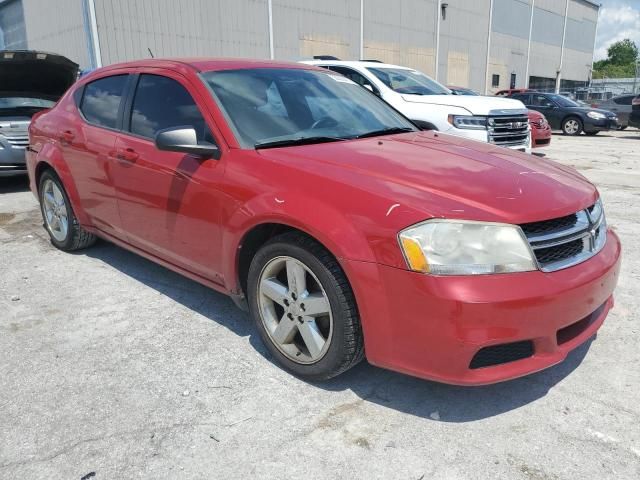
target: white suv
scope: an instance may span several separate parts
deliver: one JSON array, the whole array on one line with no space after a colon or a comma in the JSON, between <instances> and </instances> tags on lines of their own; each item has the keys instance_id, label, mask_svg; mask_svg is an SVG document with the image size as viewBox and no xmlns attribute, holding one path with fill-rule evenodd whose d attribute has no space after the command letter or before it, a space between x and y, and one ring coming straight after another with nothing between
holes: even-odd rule
<instances>
[{"instance_id":1,"label":"white suv","mask_svg":"<svg viewBox=\"0 0 640 480\"><path fill-rule=\"evenodd\" d=\"M527 110L522 102L512 99L484 96L459 96L423 73L410 68L372 61L313 60L304 63L323 67L339 73L373 92L422 128L434 130L523 151L530 151L530 131Z\"/></svg>"}]
</instances>

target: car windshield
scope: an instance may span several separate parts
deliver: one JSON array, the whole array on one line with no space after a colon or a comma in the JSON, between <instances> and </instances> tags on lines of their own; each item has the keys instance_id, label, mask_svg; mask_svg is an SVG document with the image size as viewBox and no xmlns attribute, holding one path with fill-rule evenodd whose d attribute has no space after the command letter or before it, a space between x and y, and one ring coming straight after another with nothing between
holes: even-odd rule
<instances>
[{"instance_id":1,"label":"car windshield","mask_svg":"<svg viewBox=\"0 0 640 480\"><path fill-rule=\"evenodd\" d=\"M479 96L479 94L472 90L468 89L460 88L459 88L451 90L456 94L458 95L469 96Z\"/></svg>"},{"instance_id":2,"label":"car windshield","mask_svg":"<svg viewBox=\"0 0 640 480\"><path fill-rule=\"evenodd\" d=\"M564 107L578 107L582 106L572 100L564 96L556 94L552 94L547 96L559 106Z\"/></svg>"},{"instance_id":3,"label":"car windshield","mask_svg":"<svg viewBox=\"0 0 640 480\"><path fill-rule=\"evenodd\" d=\"M451 94L450 90L430 78L421 72L414 70L399 68L375 67L368 67L367 69L389 88L398 93L404 94L427 95L444 95Z\"/></svg>"},{"instance_id":4,"label":"car windshield","mask_svg":"<svg viewBox=\"0 0 640 480\"><path fill-rule=\"evenodd\" d=\"M415 126L377 97L345 77L329 72L292 68L260 68L251 69L212 71L203 73L202 78L209 87L222 109L242 148L265 148L271 146L284 146L342 140L407 131L418 131Z\"/></svg>"},{"instance_id":5,"label":"car windshield","mask_svg":"<svg viewBox=\"0 0 640 480\"><path fill-rule=\"evenodd\" d=\"M4 98L0 98L0 109L27 108L49 108L55 105L55 102L43 99L38 98L20 97L8 97Z\"/></svg>"}]
</instances>

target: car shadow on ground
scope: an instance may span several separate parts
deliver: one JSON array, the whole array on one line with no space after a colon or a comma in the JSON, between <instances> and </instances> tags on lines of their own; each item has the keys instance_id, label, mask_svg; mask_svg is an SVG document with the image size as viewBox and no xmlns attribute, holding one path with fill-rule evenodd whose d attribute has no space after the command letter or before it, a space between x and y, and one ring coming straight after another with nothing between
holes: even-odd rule
<instances>
[{"instance_id":1,"label":"car shadow on ground","mask_svg":"<svg viewBox=\"0 0 640 480\"><path fill-rule=\"evenodd\" d=\"M458 423L473 421L501 414L538 400L579 366L590 348L591 340L572 352L565 361L544 371L522 378L498 384L479 387L459 387L427 381L375 367L365 361L340 376L325 382L310 382L315 388L331 391L351 390L365 402L370 402L416 416L437 421ZM102 240L95 247L79 253L101 261L181 304L191 310L227 328L236 335L249 338L251 344L264 358L276 363L261 341L248 314L238 309L229 298L139 256Z\"/></svg>"},{"instance_id":2,"label":"car shadow on ground","mask_svg":"<svg viewBox=\"0 0 640 480\"><path fill-rule=\"evenodd\" d=\"M29 189L29 183L27 175L21 176L0 178L0 194L13 193L28 191Z\"/></svg>"}]
</instances>

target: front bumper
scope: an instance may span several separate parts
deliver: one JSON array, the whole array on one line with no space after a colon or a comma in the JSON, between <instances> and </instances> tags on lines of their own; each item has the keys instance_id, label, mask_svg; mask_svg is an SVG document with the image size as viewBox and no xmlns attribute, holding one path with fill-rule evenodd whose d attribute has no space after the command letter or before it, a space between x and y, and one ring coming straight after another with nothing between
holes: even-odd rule
<instances>
[{"instance_id":1,"label":"front bumper","mask_svg":"<svg viewBox=\"0 0 640 480\"><path fill-rule=\"evenodd\" d=\"M532 148L536 148L545 147L549 145L551 141L552 133L551 129L548 125L543 128L540 128L532 126L531 130Z\"/></svg>"},{"instance_id":2,"label":"front bumper","mask_svg":"<svg viewBox=\"0 0 640 480\"><path fill-rule=\"evenodd\" d=\"M27 172L25 157L25 147L17 147L12 145L0 136L0 177L4 177L20 175L25 175Z\"/></svg>"},{"instance_id":3,"label":"front bumper","mask_svg":"<svg viewBox=\"0 0 640 480\"><path fill-rule=\"evenodd\" d=\"M494 383L522 376L547 368L564 360L569 352L593 336L614 304L612 294L619 276L621 248L617 235L609 230L607 243L601 252L579 265L551 273L541 271L496 275L444 277L425 275L382 265L347 261L346 270L352 281L362 317L367 357L372 364L420 377L446 383L464 385L478 385ZM531 342L532 354L526 358L481 368L471 368L472 362L481 349L515 342Z\"/></svg>"},{"instance_id":4,"label":"front bumper","mask_svg":"<svg viewBox=\"0 0 640 480\"><path fill-rule=\"evenodd\" d=\"M584 123L584 130L587 132L604 131L617 129L619 125L618 122L617 117L608 117L604 119L595 120L588 117L587 118Z\"/></svg>"}]
</instances>

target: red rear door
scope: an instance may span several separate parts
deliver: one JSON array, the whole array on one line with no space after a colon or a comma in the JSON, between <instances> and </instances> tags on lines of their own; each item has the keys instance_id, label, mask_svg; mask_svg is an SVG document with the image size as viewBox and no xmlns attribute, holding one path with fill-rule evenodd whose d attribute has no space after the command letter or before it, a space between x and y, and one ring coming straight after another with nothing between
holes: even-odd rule
<instances>
[{"instance_id":1,"label":"red rear door","mask_svg":"<svg viewBox=\"0 0 640 480\"><path fill-rule=\"evenodd\" d=\"M221 204L224 200L220 187L224 166L224 160L206 159L182 153L158 151L153 140L157 131L167 128L189 125L197 130L198 140L216 143L211 122L206 120L207 114L199 107L198 94L183 77L172 72L161 72L154 68L153 73L140 73L131 102L131 114L127 113L124 124L125 131L116 138L115 149L117 159L113 172L122 224L130 243L173 264L220 284L220 256L221 232L219 222Z\"/></svg>"},{"instance_id":2,"label":"red rear door","mask_svg":"<svg viewBox=\"0 0 640 480\"><path fill-rule=\"evenodd\" d=\"M84 87L79 104L80 117L76 112L69 110L62 113L64 120L60 122L58 136L65 160L70 170L84 210L95 227L110 234L122 237L122 232L114 187L111 155L115 144L122 98L129 78L128 74L106 76L89 83Z\"/></svg>"}]
</instances>

